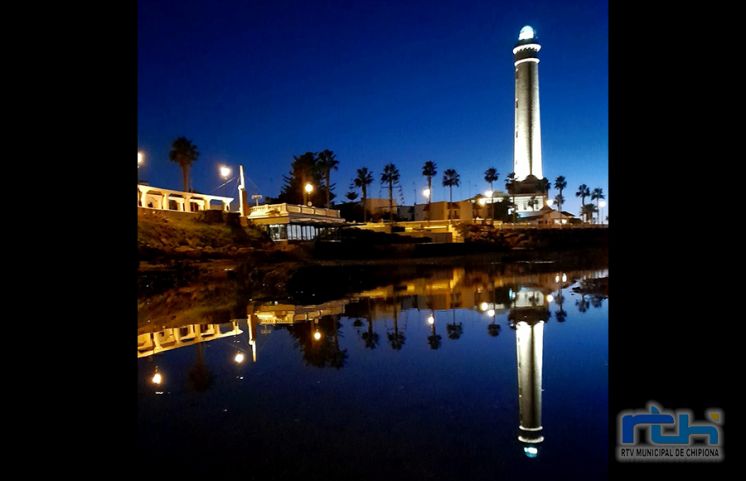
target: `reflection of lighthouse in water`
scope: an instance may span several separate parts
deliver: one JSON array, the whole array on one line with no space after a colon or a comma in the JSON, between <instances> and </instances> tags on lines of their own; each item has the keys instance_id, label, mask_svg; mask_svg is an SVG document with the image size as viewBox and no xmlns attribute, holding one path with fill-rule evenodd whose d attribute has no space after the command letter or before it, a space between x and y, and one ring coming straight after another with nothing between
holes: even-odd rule
<instances>
[{"instance_id":1,"label":"reflection of lighthouse in water","mask_svg":"<svg viewBox=\"0 0 746 481\"><path fill-rule=\"evenodd\" d=\"M538 456L538 446L544 439L541 417L542 397L542 376L543 334L544 324L549 317L548 300L545 295L537 288L524 288L515 293L511 292L513 302L509 315L509 319L516 332L516 343L518 382L519 410L520 416L518 439L522 444L526 455L531 458Z\"/></svg>"}]
</instances>

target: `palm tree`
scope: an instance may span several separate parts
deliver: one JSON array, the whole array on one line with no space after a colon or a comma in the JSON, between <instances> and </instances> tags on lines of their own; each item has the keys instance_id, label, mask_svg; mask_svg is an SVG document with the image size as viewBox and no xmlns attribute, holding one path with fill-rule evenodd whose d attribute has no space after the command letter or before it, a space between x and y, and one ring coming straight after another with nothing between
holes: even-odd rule
<instances>
[{"instance_id":1,"label":"palm tree","mask_svg":"<svg viewBox=\"0 0 746 481\"><path fill-rule=\"evenodd\" d=\"M485 171L484 176L485 181L489 183L490 190L493 194L490 200L492 209L492 217L494 220L494 201L493 203L494 195L493 182L496 182L498 180L499 174L495 168L491 167Z\"/></svg>"},{"instance_id":2,"label":"palm tree","mask_svg":"<svg viewBox=\"0 0 746 481\"><path fill-rule=\"evenodd\" d=\"M393 186L398 183L400 176L399 171L393 163L390 163L385 166L380 179L382 184L388 184L389 200L390 221L394 222L393 221Z\"/></svg>"},{"instance_id":3,"label":"palm tree","mask_svg":"<svg viewBox=\"0 0 746 481\"><path fill-rule=\"evenodd\" d=\"M169 155L169 159L174 162L178 163L182 170L184 188L184 192L189 192L189 170L192 164L196 161L199 156L199 152L197 146L193 144L190 140L182 136L177 138L173 141Z\"/></svg>"},{"instance_id":4,"label":"palm tree","mask_svg":"<svg viewBox=\"0 0 746 481\"><path fill-rule=\"evenodd\" d=\"M559 191L559 195L562 195L563 191L567 186L567 184L566 180L564 176L559 176L555 179L554 188Z\"/></svg>"},{"instance_id":5,"label":"palm tree","mask_svg":"<svg viewBox=\"0 0 746 481\"><path fill-rule=\"evenodd\" d=\"M540 187L542 192L543 192L544 196L548 198L549 192L552 186L550 181L546 178L542 178L539 182Z\"/></svg>"},{"instance_id":6,"label":"palm tree","mask_svg":"<svg viewBox=\"0 0 746 481\"><path fill-rule=\"evenodd\" d=\"M590 190L586 184L582 184L578 187L578 191L576 193L576 197L580 197L581 199L581 213L585 204L585 198L591 195Z\"/></svg>"},{"instance_id":7,"label":"palm tree","mask_svg":"<svg viewBox=\"0 0 746 481\"><path fill-rule=\"evenodd\" d=\"M453 186L460 186L460 177L455 169L448 169L444 171L442 182L442 185L449 188L449 206L448 210L449 212L448 216L449 222L451 219L452 190Z\"/></svg>"},{"instance_id":8,"label":"palm tree","mask_svg":"<svg viewBox=\"0 0 746 481\"><path fill-rule=\"evenodd\" d=\"M330 180L330 171L338 169L339 162L332 151L326 149L318 154L318 165L324 177L325 181L326 203L326 208L330 208L330 191L331 187Z\"/></svg>"},{"instance_id":9,"label":"palm tree","mask_svg":"<svg viewBox=\"0 0 746 481\"><path fill-rule=\"evenodd\" d=\"M587 204L582 206L581 211L582 216L585 217L586 221L588 221L593 218L593 214L597 211L597 207L595 205L591 204Z\"/></svg>"},{"instance_id":10,"label":"palm tree","mask_svg":"<svg viewBox=\"0 0 746 481\"><path fill-rule=\"evenodd\" d=\"M352 202L353 202L357 199L358 195L357 192L351 191L350 191L346 193L346 198Z\"/></svg>"},{"instance_id":11,"label":"palm tree","mask_svg":"<svg viewBox=\"0 0 746 481\"><path fill-rule=\"evenodd\" d=\"M599 209L599 202L600 200L605 198L603 191L601 188L594 188L592 192L591 193L591 201L595 200L596 202L596 211L600 210Z\"/></svg>"},{"instance_id":12,"label":"palm tree","mask_svg":"<svg viewBox=\"0 0 746 481\"><path fill-rule=\"evenodd\" d=\"M422 175L427 178L428 192L429 192L428 199L428 222L431 218L431 212L432 184L432 179L437 173L437 165L432 161L426 161L422 169Z\"/></svg>"},{"instance_id":13,"label":"palm tree","mask_svg":"<svg viewBox=\"0 0 746 481\"><path fill-rule=\"evenodd\" d=\"M554 200L558 207L558 212L560 215L560 227L562 224L562 205L564 204L565 200L563 195L562 194L558 194L555 198Z\"/></svg>"},{"instance_id":14,"label":"palm tree","mask_svg":"<svg viewBox=\"0 0 746 481\"><path fill-rule=\"evenodd\" d=\"M516 182L515 173L511 171L506 177L505 181L506 189L512 195L512 199L513 211L512 209L513 217L513 222L515 223L516 212L517 208L515 201L515 191L514 187Z\"/></svg>"},{"instance_id":15,"label":"palm tree","mask_svg":"<svg viewBox=\"0 0 746 481\"><path fill-rule=\"evenodd\" d=\"M356 176L353 180L353 184L357 187L361 189L363 209L363 221L366 222L367 220L367 208L366 204L367 196L367 188L373 181L373 175L366 166L361 168L357 169Z\"/></svg>"}]
</instances>

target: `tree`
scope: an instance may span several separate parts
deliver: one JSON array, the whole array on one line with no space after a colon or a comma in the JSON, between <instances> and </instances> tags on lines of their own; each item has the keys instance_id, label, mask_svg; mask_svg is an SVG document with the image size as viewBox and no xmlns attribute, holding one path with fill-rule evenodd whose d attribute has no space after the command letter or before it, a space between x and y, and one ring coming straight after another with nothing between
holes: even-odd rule
<instances>
[{"instance_id":1,"label":"tree","mask_svg":"<svg viewBox=\"0 0 746 481\"><path fill-rule=\"evenodd\" d=\"M585 205L585 198L589 196L590 196L590 191L587 185L585 184L581 184L578 188L578 190L575 195L581 198L581 211L583 210L582 209Z\"/></svg>"},{"instance_id":2,"label":"tree","mask_svg":"<svg viewBox=\"0 0 746 481\"><path fill-rule=\"evenodd\" d=\"M554 187L559 191L559 195L562 195L563 191L567 186L567 184L566 180L564 176L558 176L555 180Z\"/></svg>"},{"instance_id":3,"label":"tree","mask_svg":"<svg viewBox=\"0 0 746 481\"><path fill-rule=\"evenodd\" d=\"M393 221L394 212L393 211L393 186L398 184L400 177L399 171L393 163L390 163L385 166L380 178L381 184L388 184L389 201L390 221L394 222Z\"/></svg>"},{"instance_id":4,"label":"tree","mask_svg":"<svg viewBox=\"0 0 746 481\"><path fill-rule=\"evenodd\" d=\"M559 192L555 198L555 202L558 206L558 210L561 214L562 210L562 205L564 204L565 200L564 196L562 195L563 191L567 186L566 180L564 176L558 176L555 180L554 186Z\"/></svg>"},{"instance_id":5,"label":"tree","mask_svg":"<svg viewBox=\"0 0 746 481\"><path fill-rule=\"evenodd\" d=\"M542 178L539 182L540 188L547 198L549 194L549 190L551 189L551 182L546 178Z\"/></svg>"},{"instance_id":6,"label":"tree","mask_svg":"<svg viewBox=\"0 0 746 481\"><path fill-rule=\"evenodd\" d=\"M596 202L596 210L598 213L599 209L599 202L600 200L605 198L603 191L601 188L594 188L592 192L591 193L591 201L595 200Z\"/></svg>"},{"instance_id":7,"label":"tree","mask_svg":"<svg viewBox=\"0 0 746 481\"><path fill-rule=\"evenodd\" d=\"M351 191L350 191L346 193L346 198L352 202L353 202L357 199L358 195L357 192Z\"/></svg>"},{"instance_id":8,"label":"tree","mask_svg":"<svg viewBox=\"0 0 746 481\"><path fill-rule=\"evenodd\" d=\"M505 183L506 189L512 196L512 202L513 211L512 209L513 217L513 221L515 224L515 220L517 207L515 200L515 188L516 182L515 173L511 171L506 177Z\"/></svg>"},{"instance_id":9,"label":"tree","mask_svg":"<svg viewBox=\"0 0 746 481\"><path fill-rule=\"evenodd\" d=\"M442 185L449 188L449 198L448 217L449 221L451 220L452 200L452 190L453 186L460 186L460 177L455 169L448 169L444 171L442 181Z\"/></svg>"},{"instance_id":10,"label":"tree","mask_svg":"<svg viewBox=\"0 0 746 481\"><path fill-rule=\"evenodd\" d=\"M593 214L597 211L597 207L595 205L591 204L586 204L582 206L581 211L581 215L588 221L593 218Z\"/></svg>"},{"instance_id":11,"label":"tree","mask_svg":"<svg viewBox=\"0 0 746 481\"><path fill-rule=\"evenodd\" d=\"M493 193L490 200L492 209L492 217L494 220L494 195L493 182L496 182L498 180L499 174L495 168L491 167L485 171L484 177L485 181L489 183L490 188L490 192Z\"/></svg>"},{"instance_id":12,"label":"tree","mask_svg":"<svg viewBox=\"0 0 746 481\"><path fill-rule=\"evenodd\" d=\"M182 170L184 188L184 192L190 192L189 185L189 172L191 165L199 158L199 152L197 146L193 144L190 140L182 136L177 138L173 141L169 155L170 160L178 164Z\"/></svg>"},{"instance_id":13,"label":"tree","mask_svg":"<svg viewBox=\"0 0 746 481\"><path fill-rule=\"evenodd\" d=\"M360 188L362 196L361 197L363 208L363 221L366 222L367 220L367 208L366 204L367 196L367 188L373 181L373 175L371 171L370 172L366 166L361 168L357 169L356 176L353 180L353 184L357 187Z\"/></svg>"},{"instance_id":14,"label":"tree","mask_svg":"<svg viewBox=\"0 0 746 481\"><path fill-rule=\"evenodd\" d=\"M324 181L324 185L326 196L326 208L329 208L331 204L331 194L330 171L338 169L339 162L336 158L334 152L326 149L319 153L317 159L318 166L323 175Z\"/></svg>"},{"instance_id":15,"label":"tree","mask_svg":"<svg viewBox=\"0 0 746 481\"><path fill-rule=\"evenodd\" d=\"M432 161L426 161L423 166L422 171L422 175L427 178L428 192L429 190L428 201L428 222L431 218L431 211L432 185L432 179L437 173L437 165Z\"/></svg>"},{"instance_id":16,"label":"tree","mask_svg":"<svg viewBox=\"0 0 746 481\"><path fill-rule=\"evenodd\" d=\"M560 213L560 217L562 214L562 205L564 204L565 200L563 195L562 194L558 194L555 198L554 200L558 207L558 212Z\"/></svg>"},{"instance_id":17,"label":"tree","mask_svg":"<svg viewBox=\"0 0 746 481\"><path fill-rule=\"evenodd\" d=\"M287 175L283 177L285 183L276 201L280 203L303 204L304 200L304 188L307 183L311 183L316 188L309 195L308 200L314 204L319 205L318 199L320 192L319 186L323 185L323 174L319 166L317 156L312 152L307 152L299 156L295 156L291 166L291 172Z\"/></svg>"}]
</instances>

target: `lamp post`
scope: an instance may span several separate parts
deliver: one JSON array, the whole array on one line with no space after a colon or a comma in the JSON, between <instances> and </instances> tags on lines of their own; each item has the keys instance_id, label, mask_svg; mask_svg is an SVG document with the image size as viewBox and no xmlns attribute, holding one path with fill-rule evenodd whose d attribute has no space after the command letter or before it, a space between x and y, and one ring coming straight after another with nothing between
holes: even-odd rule
<instances>
[{"instance_id":1,"label":"lamp post","mask_svg":"<svg viewBox=\"0 0 746 481\"><path fill-rule=\"evenodd\" d=\"M138 151L137 157L138 175L138 183L140 182L139 177L139 168L143 165L145 160L145 156L143 151Z\"/></svg>"},{"instance_id":2,"label":"lamp post","mask_svg":"<svg viewBox=\"0 0 746 481\"><path fill-rule=\"evenodd\" d=\"M431 216L431 196L432 192L430 188L426 188L422 190L423 196L427 197L427 211L428 209L427 217L428 225L430 224Z\"/></svg>"},{"instance_id":3,"label":"lamp post","mask_svg":"<svg viewBox=\"0 0 746 481\"><path fill-rule=\"evenodd\" d=\"M493 197L494 195L494 191L492 190L488 190L484 192L484 196L490 198L491 210L491 218L494 223L494 201Z\"/></svg>"},{"instance_id":4,"label":"lamp post","mask_svg":"<svg viewBox=\"0 0 746 481\"><path fill-rule=\"evenodd\" d=\"M309 199L310 194L313 192L314 188L312 184L308 183L306 183L304 187L304 204L310 206L311 206L311 203Z\"/></svg>"},{"instance_id":5,"label":"lamp post","mask_svg":"<svg viewBox=\"0 0 746 481\"><path fill-rule=\"evenodd\" d=\"M603 208L607 205L605 201L604 200L600 200L599 203L599 223L602 224L603 224L603 214L602 216Z\"/></svg>"}]
</instances>

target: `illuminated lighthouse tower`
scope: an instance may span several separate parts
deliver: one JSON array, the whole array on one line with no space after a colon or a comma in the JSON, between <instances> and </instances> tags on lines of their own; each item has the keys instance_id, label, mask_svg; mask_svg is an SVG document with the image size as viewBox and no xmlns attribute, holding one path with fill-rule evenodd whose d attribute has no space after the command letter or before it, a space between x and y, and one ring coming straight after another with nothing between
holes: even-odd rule
<instances>
[{"instance_id":1,"label":"illuminated lighthouse tower","mask_svg":"<svg viewBox=\"0 0 746 481\"><path fill-rule=\"evenodd\" d=\"M540 116L539 100L538 53L541 47L536 41L533 27L525 26L520 30L518 42L513 50L515 70L515 133L514 156L514 171L516 175L516 180L523 181L531 174L540 180L542 176L542 166Z\"/></svg>"},{"instance_id":2,"label":"illuminated lighthouse tower","mask_svg":"<svg viewBox=\"0 0 746 481\"><path fill-rule=\"evenodd\" d=\"M546 192L542 187L543 172L542 162L538 66L539 62L538 53L541 47L537 42L533 28L525 25L520 31L518 41L513 49L515 72L515 121L514 144L514 169L516 184L508 190L516 194L517 211L523 215L542 208L546 201ZM532 197L538 200L538 205L528 205Z\"/></svg>"}]
</instances>

